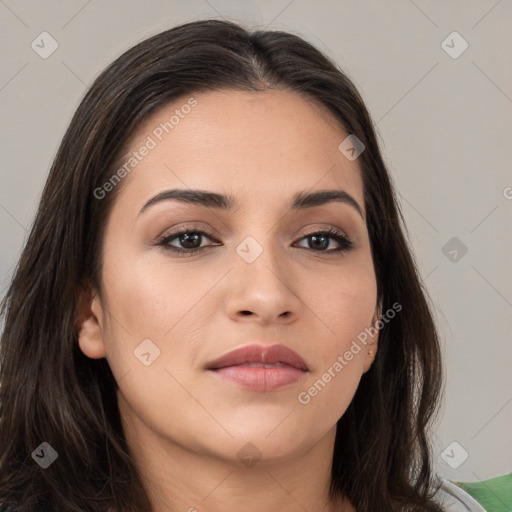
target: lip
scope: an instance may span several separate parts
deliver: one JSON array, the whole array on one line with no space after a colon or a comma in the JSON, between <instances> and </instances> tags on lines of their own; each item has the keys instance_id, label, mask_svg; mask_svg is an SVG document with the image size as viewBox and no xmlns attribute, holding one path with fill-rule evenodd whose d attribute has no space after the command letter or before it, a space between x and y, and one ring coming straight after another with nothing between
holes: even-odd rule
<instances>
[{"instance_id":1,"label":"lip","mask_svg":"<svg viewBox=\"0 0 512 512\"><path fill-rule=\"evenodd\" d=\"M227 353L219 358L207 363L205 369L220 378L254 391L273 391L288 386L301 380L309 371L307 364L297 353L285 346L278 344L267 346L253 344L238 348ZM271 367L266 367L262 365L274 365Z\"/></svg>"}]
</instances>

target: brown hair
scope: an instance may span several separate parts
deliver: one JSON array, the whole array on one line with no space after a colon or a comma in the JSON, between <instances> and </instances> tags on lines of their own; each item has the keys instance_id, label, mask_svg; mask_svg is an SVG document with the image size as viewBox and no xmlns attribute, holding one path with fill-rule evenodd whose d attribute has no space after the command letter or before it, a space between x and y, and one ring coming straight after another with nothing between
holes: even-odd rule
<instances>
[{"instance_id":1,"label":"brown hair","mask_svg":"<svg viewBox=\"0 0 512 512\"><path fill-rule=\"evenodd\" d=\"M106 359L88 359L79 348L75 317L80 289L87 286L101 290L101 248L106 221L120 186L98 201L93 192L112 176L118 158L137 125L158 107L185 95L209 90L230 89L257 91L278 88L294 91L326 107L349 134L355 134L366 148L360 156L368 229L376 275L378 301L384 312L396 301L404 310L380 330L378 355L370 370L362 376L356 395L338 424L332 464L331 497L345 494L359 511L442 511L432 499L434 479L428 428L437 410L442 390L442 370L439 344L429 302L404 233L405 223L380 152L370 116L353 83L332 61L300 37L283 31L251 31L228 21L204 20L184 24L150 37L122 54L95 80L78 107L60 145L47 180L31 232L2 305L1 314L5 321L1 342L0 505L11 512L53 510L80 512L152 510L124 438L116 397L116 383ZM42 442L48 442L58 453L57 461L44 470L30 456Z\"/></svg>"}]
</instances>

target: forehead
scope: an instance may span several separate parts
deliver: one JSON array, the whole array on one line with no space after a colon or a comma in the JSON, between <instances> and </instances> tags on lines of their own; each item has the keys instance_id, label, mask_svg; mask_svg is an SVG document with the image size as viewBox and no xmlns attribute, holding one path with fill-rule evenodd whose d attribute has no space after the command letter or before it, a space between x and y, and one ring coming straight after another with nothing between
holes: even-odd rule
<instances>
[{"instance_id":1,"label":"forehead","mask_svg":"<svg viewBox=\"0 0 512 512\"><path fill-rule=\"evenodd\" d=\"M131 196L147 196L175 186L182 188L197 188L227 193L245 202L252 199L283 200L298 191L332 188L343 189L356 199L364 210L362 179L358 161L350 160L337 148L348 135L334 116L325 107L295 92L274 89L263 92L250 92L235 90L208 91L185 96L161 107L144 120L131 137L126 153L119 160L121 166L130 160L134 164L123 184ZM138 152L136 163L133 152Z\"/></svg>"}]
</instances>

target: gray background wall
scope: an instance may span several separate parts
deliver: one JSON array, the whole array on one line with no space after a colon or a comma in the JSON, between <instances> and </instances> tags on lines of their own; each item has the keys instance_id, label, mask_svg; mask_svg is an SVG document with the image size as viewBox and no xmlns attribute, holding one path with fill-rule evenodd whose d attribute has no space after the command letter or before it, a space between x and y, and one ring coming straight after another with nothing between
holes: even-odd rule
<instances>
[{"instance_id":1,"label":"gray background wall","mask_svg":"<svg viewBox=\"0 0 512 512\"><path fill-rule=\"evenodd\" d=\"M476 481L512 471L512 257L512 172L512 2L506 0L458 1L443 2L430 0L354 1L261 0L252 2L221 0L164 1L74 0L27 1L0 0L0 105L1 111L0 228L1 232L0 285L3 294L34 215L38 199L61 137L86 88L106 65L139 40L180 23L206 17L222 18L299 33L337 61L358 86L373 116L382 141L383 152L399 192L404 213L423 278L435 304L447 369L446 397L436 431L435 454L438 472L447 478ZM37 37L46 30L59 46L47 59L38 54L51 49L49 36Z\"/></svg>"}]
</instances>

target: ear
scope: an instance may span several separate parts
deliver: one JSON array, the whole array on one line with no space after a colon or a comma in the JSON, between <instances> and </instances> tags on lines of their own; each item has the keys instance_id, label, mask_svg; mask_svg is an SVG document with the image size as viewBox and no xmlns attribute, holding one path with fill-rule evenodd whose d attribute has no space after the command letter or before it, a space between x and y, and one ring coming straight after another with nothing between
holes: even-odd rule
<instances>
[{"instance_id":1,"label":"ear","mask_svg":"<svg viewBox=\"0 0 512 512\"><path fill-rule=\"evenodd\" d=\"M106 357L106 351L104 341L102 310L100 299L96 291L81 289L79 296L76 314L76 322L78 333L78 340L81 351L88 357L95 359Z\"/></svg>"},{"instance_id":2,"label":"ear","mask_svg":"<svg viewBox=\"0 0 512 512\"><path fill-rule=\"evenodd\" d=\"M378 347L378 342L379 332L378 323L382 314L382 306L378 304L373 318L371 327L367 329L372 333L368 338L368 342L366 346L366 350L364 366L363 373L366 373L370 368L374 360L377 353Z\"/></svg>"}]
</instances>

